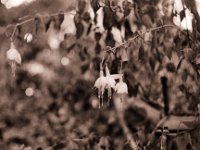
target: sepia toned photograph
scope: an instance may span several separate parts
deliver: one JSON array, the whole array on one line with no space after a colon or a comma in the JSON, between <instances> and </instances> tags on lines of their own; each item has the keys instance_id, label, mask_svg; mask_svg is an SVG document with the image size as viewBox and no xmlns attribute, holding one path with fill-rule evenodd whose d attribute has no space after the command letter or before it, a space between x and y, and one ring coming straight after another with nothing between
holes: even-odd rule
<instances>
[{"instance_id":1,"label":"sepia toned photograph","mask_svg":"<svg viewBox=\"0 0 200 150\"><path fill-rule=\"evenodd\" d=\"M200 0L0 0L0 150L200 150Z\"/></svg>"}]
</instances>

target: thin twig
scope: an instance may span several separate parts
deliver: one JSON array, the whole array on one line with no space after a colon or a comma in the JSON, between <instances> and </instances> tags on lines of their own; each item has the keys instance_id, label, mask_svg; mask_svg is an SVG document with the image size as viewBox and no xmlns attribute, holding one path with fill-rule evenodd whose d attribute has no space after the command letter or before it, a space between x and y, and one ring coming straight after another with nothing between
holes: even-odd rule
<instances>
[{"instance_id":1,"label":"thin twig","mask_svg":"<svg viewBox=\"0 0 200 150\"><path fill-rule=\"evenodd\" d=\"M35 17L31 17L33 18L29 18L21 22L17 23L14 25L14 29L10 38L10 41L13 42L13 40L17 27L28 23L35 20ZM47 16L43 16L42 18L49 17L53 17L57 16L61 14L69 14L76 15L74 13L68 12L56 12L58 13L54 13Z\"/></svg>"},{"instance_id":2,"label":"thin twig","mask_svg":"<svg viewBox=\"0 0 200 150\"><path fill-rule=\"evenodd\" d=\"M125 45L136 39L142 35L148 32L150 32L164 28L169 27L176 27L173 25L163 25L161 26L155 27L150 29L146 29L148 30L141 32L143 33L138 34L135 36L129 39L129 40L122 43L116 46L109 49L104 50L108 52L110 52L108 51L114 52L116 49Z\"/></svg>"},{"instance_id":3,"label":"thin twig","mask_svg":"<svg viewBox=\"0 0 200 150\"><path fill-rule=\"evenodd\" d=\"M124 113L120 110L122 109L118 107L120 106L118 106L121 100L120 99L118 96L114 96L114 101L113 101L114 103L116 114L117 117L120 125L124 133L124 135L128 141L129 144L132 150L137 150L139 149L136 139L133 137L131 132L127 125L125 120L124 117Z\"/></svg>"},{"instance_id":4,"label":"thin twig","mask_svg":"<svg viewBox=\"0 0 200 150\"><path fill-rule=\"evenodd\" d=\"M168 116L164 116L156 125L154 129L151 133L151 135L150 133L151 139L148 141L147 146L151 146L149 145L151 144L153 139L154 139L155 133L159 126L161 126L161 124L163 124L168 118Z\"/></svg>"}]
</instances>

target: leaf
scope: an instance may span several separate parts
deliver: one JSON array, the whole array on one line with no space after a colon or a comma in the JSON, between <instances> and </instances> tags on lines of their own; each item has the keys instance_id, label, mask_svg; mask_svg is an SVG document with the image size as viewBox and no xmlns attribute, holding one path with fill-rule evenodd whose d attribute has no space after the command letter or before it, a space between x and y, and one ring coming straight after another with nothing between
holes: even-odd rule
<instances>
[{"instance_id":1,"label":"leaf","mask_svg":"<svg viewBox=\"0 0 200 150\"><path fill-rule=\"evenodd\" d=\"M95 12L100 8L99 1L97 0L92 0L91 3L91 5Z\"/></svg>"},{"instance_id":2,"label":"leaf","mask_svg":"<svg viewBox=\"0 0 200 150\"><path fill-rule=\"evenodd\" d=\"M90 19L91 19L90 16L89 12L86 12L82 14L81 17L83 20L89 23Z\"/></svg>"},{"instance_id":3,"label":"leaf","mask_svg":"<svg viewBox=\"0 0 200 150\"><path fill-rule=\"evenodd\" d=\"M198 127L200 123L200 120L198 119L198 115L197 118L194 120L185 120L181 122L188 127L190 129L194 129Z\"/></svg>"},{"instance_id":4,"label":"leaf","mask_svg":"<svg viewBox=\"0 0 200 150\"><path fill-rule=\"evenodd\" d=\"M59 16L54 17L55 21L54 28L58 30L60 30L61 26L62 22L63 23L65 16L64 17L64 12L61 12L57 15Z\"/></svg>"},{"instance_id":5,"label":"leaf","mask_svg":"<svg viewBox=\"0 0 200 150\"><path fill-rule=\"evenodd\" d=\"M179 13L181 21L186 17L185 14L185 9L184 9Z\"/></svg>"},{"instance_id":6,"label":"leaf","mask_svg":"<svg viewBox=\"0 0 200 150\"><path fill-rule=\"evenodd\" d=\"M35 34L37 34L39 30L42 30L44 26L44 22L43 18L41 14L37 14L36 13L34 22L35 24Z\"/></svg>"},{"instance_id":7,"label":"leaf","mask_svg":"<svg viewBox=\"0 0 200 150\"><path fill-rule=\"evenodd\" d=\"M144 25L148 28L150 28L154 25L153 24L151 17L148 15L146 14L142 16L142 21Z\"/></svg>"},{"instance_id":8,"label":"leaf","mask_svg":"<svg viewBox=\"0 0 200 150\"><path fill-rule=\"evenodd\" d=\"M11 37L12 34L14 30L15 26L16 25L8 25L6 28L5 33L6 37L9 37L7 38Z\"/></svg>"},{"instance_id":9,"label":"leaf","mask_svg":"<svg viewBox=\"0 0 200 150\"><path fill-rule=\"evenodd\" d=\"M83 63L80 67L82 73L85 73L88 69L89 71L90 63L90 62L86 60L87 61Z\"/></svg>"},{"instance_id":10,"label":"leaf","mask_svg":"<svg viewBox=\"0 0 200 150\"><path fill-rule=\"evenodd\" d=\"M176 68L174 64L175 63L170 62L168 63L167 63L166 67L167 71L172 72L172 73L176 72Z\"/></svg>"},{"instance_id":11,"label":"leaf","mask_svg":"<svg viewBox=\"0 0 200 150\"><path fill-rule=\"evenodd\" d=\"M129 60L128 58L127 49L125 48L122 49L121 60L123 62L125 62Z\"/></svg>"},{"instance_id":12,"label":"leaf","mask_svg":"<svg viewBox=\"0 0 200 150\"><path fill-rule=\"evenodd\" d=\"M102 36L102 33L98 32L95 32L95 38L96 42L99 42Z\"/></svg>"},{"instance_id":13,"label":"leaf","mask_svg":"<svg viewBox=\"0 0 200 150\"><path fill-rule=\"evenodd\" d=\"M62 149L66 148L66 144L61 142L62 143L59 143L54 146L53 145L53 149L58 150L58 149Z\"/></svg>"},{"instance_id":14,"label":"leaf","mask_svg":"<svg viewBox=\"0 0 200 150\"><path fill-rule=\"evenodd\" d=\"M106 39L105 42L106 40L106 45L112 47L116 46L115 45L115 41L112 33L111 34L111 30L110 29L107 33Z\"/></svg>"},{"instance_id":15,"label":"leaf","mask_svg":"<svg viewBox=\"0 0 200 150\"><path fill-rule=\"evenodd\" d=\"M193 62L195 60L196 54L194 50L190 48L184 48L183 50L186 61L187 59L189 62Z\"/></svg>"},{"instance_id":16,"label":"leaf","mask_svg":"<svg viewBox=\"0 0 200 150\"><path fill-rule=\"evenodd\" d=\"M79 39L82 35L84 31L84 27L82 23L78 14L77 13L74 17L74 22L77 30L76 31L76 38Z\"/></svg>"},{"instance_id":17,"label":"leaf","mask_svg":"<svg viewBox=\"0 0 200 150\"><path fill-rule=\"evenodd\" d=\"M178 14L177 10L174 10L173 12L173 16L177 16Z\"/></svg>"},{"instance_id":18,"label":"leaf","mask_svg":"<svg viewBox=\"0 0 200 150\"><path fill-rule=\"evenodd\" d=\"M193 146L198 150L200 149L200 143L199 145L200 141L200 137L199 139L200 131L200 127L195 128L197 129L191 131L191 137Z\"/></svg>"},{"instance_id":19,"label":"leaf","mask_svg":"<svg viewBox=\"0 0 200 150\"><path fill-rule=\"evenodd\" d=\"M99 54L101 50L101 46L98 42L95 47L95 50L96 54Z\"/></svg>"},{"instance_id":20,"label":"leaf","mask_svg":"<svg viewBox=\"0 0 200 150\"><path fill-rule=\"evenodd\" d=\"M103 18L104 16L103 21L103 25L105 29L111 30L111 29L115 24L116 22L115 21L114 12L110 9L112 8L106 7L103 8L104 15Z\"/></svg>"},{"instance_id":21,"label":"leaf","mask_svg":"<svg viewBox=\"0 0 200 150\"><path fill-rule=\"evenodd\" d=\"M185 57L181 57L181 58L178 64L177 65L176 70L178 71L181 66L182 62L184 58Z\"/></svg>"},{"instance_id":22,"label":"leaf","mask_svg":"<svg viewBox=\"0 0 200 150\"><path fill-rule=\"evenodd\" d=\"M127 84L128 88L128 94L131 98L132 96L136 97L139 92L139 85L140 84L136 83L136 80L131 70L129 69L125 71L124 74L124 80Z\"/></svg>"},{"instance_id":23,"label":"leaf","mask_svg":"<svg viewBox=\"0 0 200 150\"><path fill-rule=\"evenodd\" d=\"M86 7L86 1L82 0L79 0L78 3L78 13L81 14L83 13Z\"/></svg>"},{"instance_id":24,"label":"leaf","mask_svg":"<svg viewBox=\"0 0 200 150\"><path fill-rule=\"evenodd\" d=\"M16 35L20 35L21 31L22 26L21 28L21 26L17 26L16 29L15 33Z\"/></svg>"},{"instance_id":25,"label":"leaf","mask_svg":"<svg viewBox=\"0 0 200 150\"><path fill-rule=\"evenodd\" d=\"M89 59L90 56L89 53L88 53L86 48L84 48L79 51L79 56L82 61L86 61L84 60Z\"/></svg>"},{"instance_id":26,"label":"leaf","mask_svg":"<svg viewBox=\"0 0 200 150\"><path fill-rule=\"evenodd\" d=\"M155 68L156 62L154 58L152 57L149 58L149 63L152 70L156 69Z\"/></svg>"},{"instance_id":27,"label":"leaf","mask_svg":"<svg viewBox=\"0 0 200 150\"><path fill-rule=\"evenodd\" d=\"M111 148L112 150L111 145L110 138L107 136L108 137L102 136L100 139L96 149L98 150L105 149L110 149Z\"/></svg>"},{"instance_id":28,"label":"leaf","mask_svg":"<svg viewBox=\"0 0 200 150\"><path fill-rule=\"evenodd\" d=\"M145 53L143 46L140 46L138 53L138 60L140 60L140 61L144 59Z\"/></svg>"},{"instance_id":29,"label":"leaf","mask_svg":"<svg viewBox=\"0 0 200 150\"><path fill-rule=\"evenodd\" d=\"M45 32L47 32L49 28L52 21L52 17L48 16L44 18L45 30Z\"/></svg>"},{"instance_id":30,"label":"leaf","mask_svg":"<svg viewBox=\"0 0 200 150\"><path fill-rule=\"evenodd\" d=\"M186 79L187 81L188 75L189 74L187 69L185 69L182 71L181 78L185 83Z\"/></svg>"},{"instance_id":31,"label":"leaf","mask_svg":"<svg viewBox=\"0 0 200 150\"><path fill-rule=\"evenodd\" d=\"M194 60L195 64L199 65L200 63L200 55L198 54L195 58Z\"/></svg>"},{"instance_id":32,"label":"leaf","mask_svg":"<svg viewBox=\"0 0 200 150\"><path fill-rule=\"evenodd\" d=\"M122 4L124 11L124 15L125 17L129 15L130 14L132 5L133 5L130 1L124 0L122 3Z\"/></svg>"}]
</instances>

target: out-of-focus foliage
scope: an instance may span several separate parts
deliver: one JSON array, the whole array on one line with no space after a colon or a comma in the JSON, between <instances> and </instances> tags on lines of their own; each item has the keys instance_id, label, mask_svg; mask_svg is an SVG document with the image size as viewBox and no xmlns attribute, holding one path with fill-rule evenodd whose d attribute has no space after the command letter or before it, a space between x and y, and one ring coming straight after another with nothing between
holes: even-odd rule
<instances>
[{"instance_id":1,"label":"out-of-focus foliage","mask_svg":"<svg viewBox=\"0 0 200 150\"><path fill-rule=\"evenodd\" d=\"M185 16L185 8L178 13L173 5L174 1L154 0L150 1L144 0L122 0L118 1L110 0L81 0L77 2L60 0L38 0L32 3L7 10L4 5L0 4L0 33L4 33L0 38L1 49L0 54L0 90L1 97L0 106L0 146L4 149L27 149L52 146L56 149L73 149L128 149L128 143L124 137L112 104L115 99L111 99L111 104L98 110L98 92L93 88L95 81L99 76L100 66L109 68L111 74L124 73L124 81L127 85L129 97L141 99L154 107L166 115L171 114L181 115L196 114L200 96L199 75L199 51L200 47L199 38L199 25L200 18L194 0L183 0L181 4L193 14L192 30L183 29L173 23L174 17L179 16L182 21ZM150 139L150 135L156 125L145 118L145 108L141 110L136 110L127 105L123 113L127 124L132 134L138 141L140 147L145 147ZM147 148L151 149L160 149L161 143L169 148L178 147L173 149L199 149L199 136L196 132L192 131L184 134L184 136L168 137L169 141L165 142L165 135L155 137L154 143ZM12 77L11 68L5 56L10 46L10 38L22 57L22 64L16 66L16 75ZM108 98L112 88L101 96ZM31 35L32 39L28 41L27 34ZM21 22L31 19L26 23Z\"/></svg>"}]
</instances>

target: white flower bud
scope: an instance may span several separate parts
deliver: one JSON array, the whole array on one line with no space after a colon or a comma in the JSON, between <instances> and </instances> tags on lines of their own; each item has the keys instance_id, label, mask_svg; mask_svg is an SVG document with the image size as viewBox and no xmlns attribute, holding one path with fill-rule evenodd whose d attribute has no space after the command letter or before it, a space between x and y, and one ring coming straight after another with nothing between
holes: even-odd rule
<instances>
[{"instance_id":1,"label":"white flower bud","mask_svg":"<svg viewBox=\"0 0 200 150\"><path fill-rule=\"evenodd\" d=\"M32 41L33 37L31 33L26 33L24 36L24 41L26 41L28 43Z\"/></svg>"},{"instance_id":2,"label":"white flower bud","mask_svg":"<svg viewBox=\"0 0 200 150\"><path fill-rule=\"evenodd\" d=\"M126 83L122 81L122 79L120 79L120 81L116 84L115 89L116 93L121 94L128 94L128 88Z\"/></svg>"},{"instance_id":3,"label":"white flower bud","mask_svg":"<svg viewBox=\"0 0 200 150\"><path fill-rule=\"evenodd\" d=\"M12 61L18 64L21 64L21 56L17 49L15 47L13 43L11 43L11 46L9 50L7 51L6 56L9 61Z\"/></svg>"}]
</instances>

